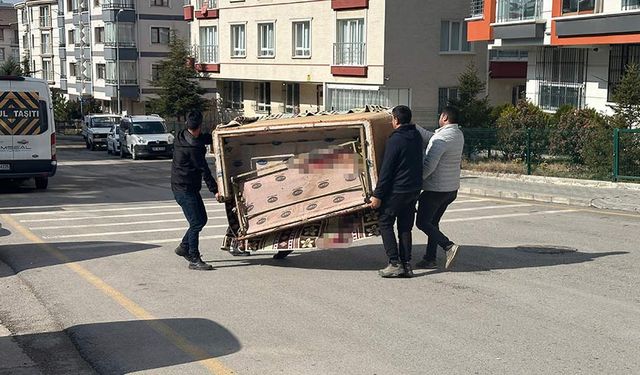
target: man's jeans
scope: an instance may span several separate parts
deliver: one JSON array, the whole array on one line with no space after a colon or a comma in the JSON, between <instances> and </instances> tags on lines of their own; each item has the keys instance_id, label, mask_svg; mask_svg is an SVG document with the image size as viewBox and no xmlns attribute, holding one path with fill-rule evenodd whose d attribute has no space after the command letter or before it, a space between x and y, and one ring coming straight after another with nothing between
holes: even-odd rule
<instances>
[{"instance_id":1,"label":"man's jeans","mask_svg":"<svg viewBox=\"0 0 640 375\"><path fill-rule=\"evenodd\" d=\"M443 249L454 243L439 230L439 223L447 208L457 197L457 191L449 192L433 192L425 191L420 195L418 211L416 222L416 226L428 236L428 241L426 253L424 259L430 261L436 261L437 247L439 244Z\"/></svg>"},{"instance_id":2,"label":"man's jeans","mask_svg":"<svg viewBox=\"0 0 640 375\"><path fill-rule=\"evenodd\" d=\"M176 202L180 205L189 224L189 228L186 232L182 240L181 245L189 249L189 257L194 258L200 256L199 247L199 234L200 232L206 224L208 219L206 211L200 192L186 192L174 191L174 195Z\"/></svg>"},{"instance_id":3,"label":"man's jeans","mask_svg":"<svg viewBox=\"0 0 640 375\"><path fill-rule=\"evenodd\" d=\"M415 193L407 193L391 194L387 199L382 201L382 205L380 208L379 225L384 247L390 261L410 262L411 258L412 239L411 233L414 223L416 202L418 198L419 193ZM393 226L397 218L398 238L398 242L396 239Z\"/></svg>"}]
</instances>

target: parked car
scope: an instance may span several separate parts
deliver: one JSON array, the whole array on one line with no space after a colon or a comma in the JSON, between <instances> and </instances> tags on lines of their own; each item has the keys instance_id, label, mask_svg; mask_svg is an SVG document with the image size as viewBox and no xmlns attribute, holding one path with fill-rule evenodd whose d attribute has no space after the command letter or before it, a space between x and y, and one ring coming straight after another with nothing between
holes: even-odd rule
<instances>
[{"instance_id":1,"label":"parked car","mask_svg":"<svg viewBox=\"0 0 640 375\"><path fill-rule=\"evenodd\" d=\"M168 132L164 119L156 115L134 115L123 117L120 124L119 129L120 156L123 158L129 155L135 160L142 157L161 156L172 156L173 152L173 148L174 136Z\"/></svg>"},{"instance_id":2,"label":"parked car","mask_svg":"<svg viewBox=\"0 0 640 375\"><path fill-rule=\"evenodd\" d=\"M114 124L107 135L107 153L109 154L116 155L120 153L119 134L119 124Z\"/></svg>"},{"instance_id":3,"label":"parked car","mask_svg":"<svg viewBox=\"0 0 640 375\"><path fill-rule=\"evenodd\" d=\"M54 125L53 106L47 82L41 79L13 76L1 76L0 84L0 179L23 180L34 178L37 189L46 189L48 185L48 178L55 175L57 167L56 150L56 139Z\"/></svg>"},{"instance_id":4,"label":"parked car","mask_svg":"<svg viewBox=\"0 0 640 375\"><path fill-rule=\"evenodd\" d=\"M99 147L107 147L107 136L113 125L119 123L121 119L121 117L117 115L101 114L86 115L83 124L83 135L85 139L87 149L94 150Z\"/></svg>"}]
</instances>

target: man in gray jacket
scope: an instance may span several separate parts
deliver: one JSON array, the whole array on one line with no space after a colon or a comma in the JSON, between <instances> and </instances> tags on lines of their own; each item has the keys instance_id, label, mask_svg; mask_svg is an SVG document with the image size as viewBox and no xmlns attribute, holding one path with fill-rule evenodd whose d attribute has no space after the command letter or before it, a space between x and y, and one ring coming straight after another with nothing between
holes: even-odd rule
<instances>
[{"instance_id":1,"label":"man in gray jacket","mask_svg":"<svg viewBox=\"0 0 640 375\"><path fill-rule=\"evenodd\" d=\"M459 113L455 107L446 107L441 113L439 121L439 128L429 140L424 159L423 176L423 191L420 195L416 226L429 236L425 257L416 266L420 268L436 268L436 256L438 244L446 251L446 270L450 267L459 247L440 231L439 223L448 206L456 199L460 183L461 162L464 143L464 136L457 124Z\"/></svg>"}]
</instances>

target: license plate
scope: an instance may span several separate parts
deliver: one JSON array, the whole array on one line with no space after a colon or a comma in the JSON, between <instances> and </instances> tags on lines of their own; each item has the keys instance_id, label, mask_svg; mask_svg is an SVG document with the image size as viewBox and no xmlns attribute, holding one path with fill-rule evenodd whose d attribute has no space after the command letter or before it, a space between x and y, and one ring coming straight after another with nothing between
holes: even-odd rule
<instances>
[{"instance_id":1,"label":"license plate","mask_svg":"<svg viewBox=\"0 0 640 375\"><path fill-rule=\"evenodd\" d=\"M10 164L0 164L0 170L10 170Z\"/></svg>"},{"instance_id":2,"label":"license plate","mask_svg":"<svg viewBox=\"0 0 640 375\"><path fill-rule=\"evenodd\" d=\"M165 151L165 147L152 147L152 151Z\"/></svg>"}]
</instances>

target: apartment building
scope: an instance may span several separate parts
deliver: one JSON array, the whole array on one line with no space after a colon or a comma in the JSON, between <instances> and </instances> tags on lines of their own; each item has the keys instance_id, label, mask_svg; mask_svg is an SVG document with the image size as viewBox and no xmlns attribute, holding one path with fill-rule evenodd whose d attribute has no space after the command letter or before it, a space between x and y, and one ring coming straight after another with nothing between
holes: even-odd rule
<instances>
[{"instance_id":1,"label":"apartment building","mask_svg":"<svg viewBox=\"0 0 640 375\"><path fill-rule=\"evenodd\" d=\"M12 4L4 3L0 0L0 64L11 57L19 61L18 23L17 25L17 13Z\"/></svg>"},{"instance_id":2,"label":"apartment building","mask_svg":"<svg viewBox=\"0 0 640 375\"><path fill-rule=\"evenodd\" d=\"M287 0L187 0L184 6L184 19L190 23L195 68L207 82L215 81L221 102L226 111L253 114L281 112L289 113L324 110L346 110L370 104L390 106L405 104L413 107L417 123L427 126L435 126L439 109L456 91L458 76L471 61L482 71L486 71L486 43L467 43L465 18L468 14L468 0Z\"/></svg>"},{"instance_id":3,"label":"apartment building","mask_svg":"<svg viewBox=\"0 0 640 375\"><path fill-rule=\"evenodd\" d=\"M489 87L493 96L505 96L512 84L523 85L527 98L547 111L555 111L561 106L567 104L577 107L589 107L609 113L613 93L629 63L640 63L640 0L471 0L472 15L468 20L468 40L489 42L491 61L489 65Z\"/></svg>"},{"instance_id":4,"label":"apartment building","mask_svg":"<svg viewBox=\"0 0 640 375\"><path fill-rule=\"evenodd\" d=\"M34 67L35 76L47 79L52 87L61 89L71 101L83 97L92 97L98 100L104 111L116 113L121 110L131 114L145 114L145 103L158 92L150 83L158 70L159 61L168 56L169 37L173 33L182 38L189 39L189 27L184 23L182 1L174 0L27 0L15 5L22 20L19 32L22 38L20 47L23 55L29 55Z\"/></svg>"}]
</instances>

